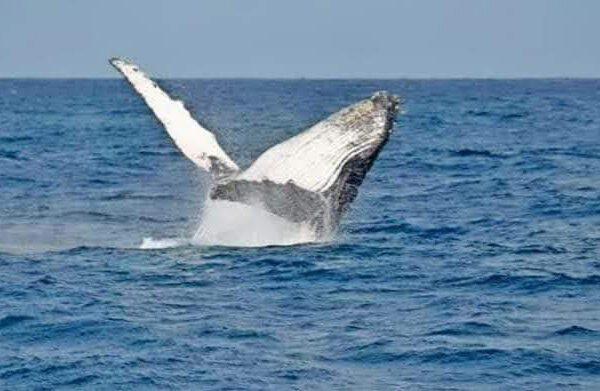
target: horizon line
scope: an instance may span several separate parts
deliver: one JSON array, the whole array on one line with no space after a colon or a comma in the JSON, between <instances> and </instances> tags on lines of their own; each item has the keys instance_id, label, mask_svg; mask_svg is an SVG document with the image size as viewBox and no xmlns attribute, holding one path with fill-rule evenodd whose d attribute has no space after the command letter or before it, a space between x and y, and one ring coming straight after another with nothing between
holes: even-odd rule
<instances>
[{"instance_id":1,"label":"horizon line","mask_svg":"<svg viewBox=\"0 0 600 391\"><path fill-rule=\"evenodd\" d=\"M524 76L504 77L492 76L488 77L484 76L463 76L439 77L435 76L429 77L412 77L408 76L402 77L250 77L241 76L227 77L218 77L192 76L174 77L170 76L168 77L151 77L151 79L160 80L237 80L292 81L348 81L352 80L361 81L398 81L403 80L426 81L434 81L485 80L496 80L500 81L505 80L600 80L600 76ZM123 80L123 77L113 76L10 76L0 76L0 80L105 80Z\"/></svg>"}]
</instances>

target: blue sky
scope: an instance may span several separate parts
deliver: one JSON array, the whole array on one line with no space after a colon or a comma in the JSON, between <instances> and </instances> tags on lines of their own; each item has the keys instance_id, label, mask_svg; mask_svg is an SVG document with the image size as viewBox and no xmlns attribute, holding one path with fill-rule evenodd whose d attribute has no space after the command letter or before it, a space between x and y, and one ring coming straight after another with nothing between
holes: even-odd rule
<instances>
[{"instance_id":1,"label":"blue sky","mask_svg":"<svg viewBox=\"0 0 600 391\"><path fill-rule=\"evenodd\" d=\"M313 0L142 0L71 1L67 0L5 0L0 3L0 77L118 77L106 60L112 56L122 56L140 64L152 74L161 77L276 77L339 78L556 77L600 77L600 0Z\"/></svg>"}]
</instances>

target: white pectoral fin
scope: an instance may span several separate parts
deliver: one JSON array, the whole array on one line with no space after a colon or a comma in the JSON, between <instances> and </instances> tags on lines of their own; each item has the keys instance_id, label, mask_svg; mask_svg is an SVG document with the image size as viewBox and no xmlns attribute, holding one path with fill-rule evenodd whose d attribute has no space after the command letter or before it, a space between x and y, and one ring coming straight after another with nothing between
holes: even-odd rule
<instances>
[{"instance_id":1,"label":"white pectoral fin","mask_svg":"<svg viewBox=\"0 0 600 391\"><path fill-rule=\"evenodd\" d=\"M191 115L182 102L173 99L135 65L118 58L111 58L110 62L128 81L132 86L143 98L154 114L164 126L176 145L183 153L187 157L198 166L206 170L217 177L239 171L238 167L219 145L214 134L202 127Z\"/></svg>"}]
</instances>

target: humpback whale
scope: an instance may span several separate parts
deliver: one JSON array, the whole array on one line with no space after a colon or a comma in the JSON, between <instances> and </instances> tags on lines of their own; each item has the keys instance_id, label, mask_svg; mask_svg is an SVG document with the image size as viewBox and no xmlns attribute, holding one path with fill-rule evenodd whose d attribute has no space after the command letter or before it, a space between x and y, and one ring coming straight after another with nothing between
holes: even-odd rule
<instances>
[{"instance_id":1,"label":"humpback whale","mask_svg":"<svg viewBox=\"0 0 600 391\"><path fill-rule=\"evenodd\" d=\"M401 100L396 96L384 91L375 92L371 97L341 110L297 135L266 150L246 170L241 170L220 146L214 134L198 123L186 108L183 102L173 99L136 65L119 58L112 58L108 61L121 73L133 88L145 101L182 153L199 167L208 172L213 180L208 194L210 199L260 206L267 211L290 222L306 224L319 234L329 234L335 231L341 219L358 193L358 189L390 135Z\"/></svg>"}]
</instances>

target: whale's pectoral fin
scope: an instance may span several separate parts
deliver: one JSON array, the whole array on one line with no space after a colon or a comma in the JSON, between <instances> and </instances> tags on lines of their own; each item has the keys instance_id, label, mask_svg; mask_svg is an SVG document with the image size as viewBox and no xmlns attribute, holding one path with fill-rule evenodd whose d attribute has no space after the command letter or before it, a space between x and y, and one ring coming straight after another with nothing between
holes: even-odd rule
<instances>
[{"instance_id":1,"label":"whale's pectoral fin","mask_svg":"<svg viewBox=\"0 0 600 391\"><path fill-rule=\"evenodd\" d=\"M358 193L358 189L377 156L389 137L400 102L399 98L385 92L377 92L369 99L363 100L336 113L305 131L267 150L245 171L227 181L217 184L210 195L214 199L224 199L249 203L258 201L273 213L297 222L306 221L325 230L333 230Z\"/></svg>"},{"instance_id":2,"label":"whale's pectoral fin","mask_svg":"<svg viewBox=\"0 0 600 391\"><path fill-rule=\"evenodd\" d=\"M206 170L218 179L232 174L238 171L238 167L218 144L215 135L200 125L191 115L182 102L173 99L135 65L118 58L112 58L109 62L125 77L132 86L143 98L154 114L163 125L174 142L183 153L187 157L198 166Z\"/></svg>"}]
</instances>

